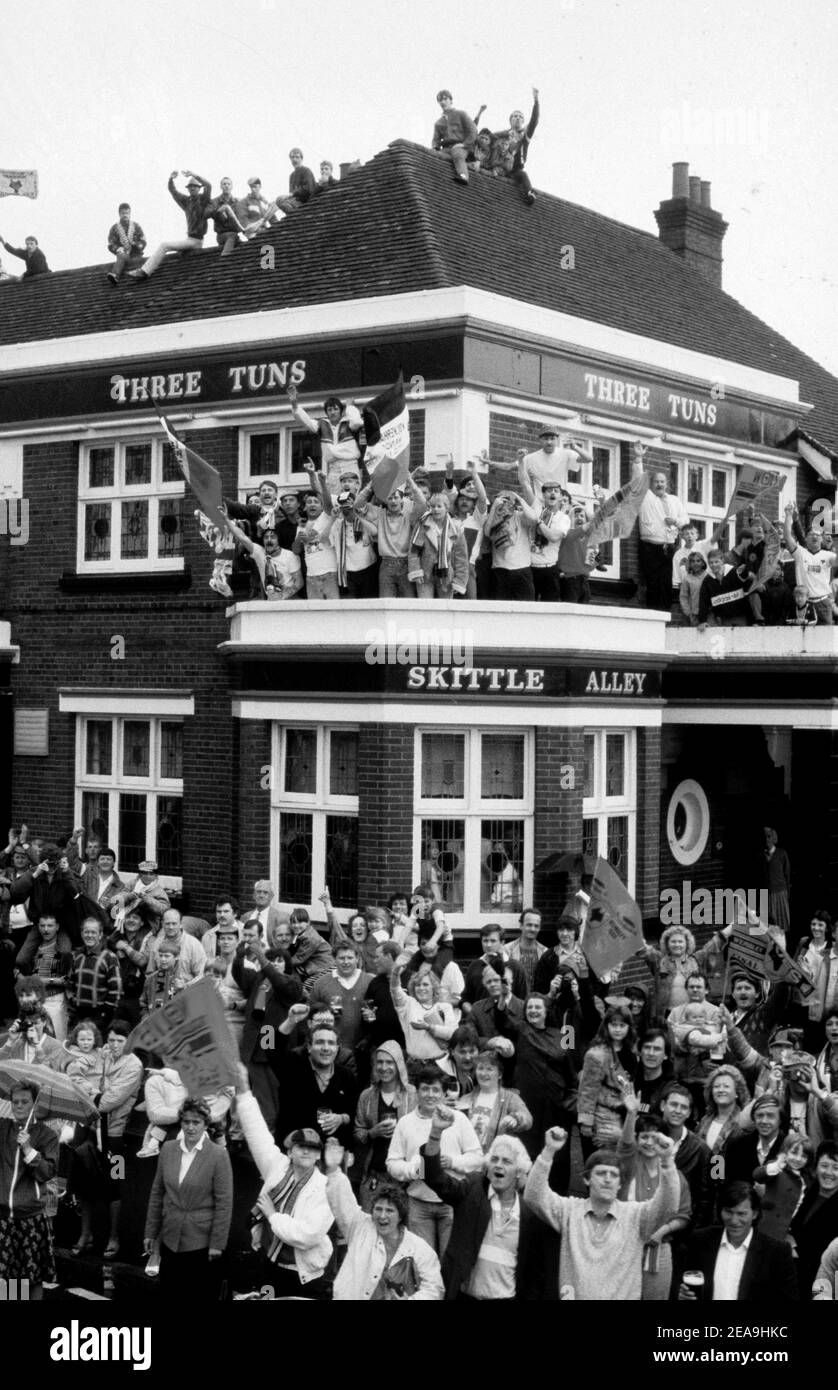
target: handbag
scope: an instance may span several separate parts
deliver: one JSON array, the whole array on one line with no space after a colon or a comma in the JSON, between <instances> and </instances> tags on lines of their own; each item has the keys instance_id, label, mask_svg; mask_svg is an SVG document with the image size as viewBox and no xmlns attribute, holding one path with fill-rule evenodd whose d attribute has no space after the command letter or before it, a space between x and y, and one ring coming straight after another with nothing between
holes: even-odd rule
<instances>
[{"instance_id":1,"label":"handbag","mask_svg":"<svg viewBox=\"0 0 838 1390\"><path fill-rule=\"evenodd\" d=\"M407 1256L390 1265L383 1277L385 1292L385 1297L389 1298L397 1292L400 1296L413 1297L419 1288L419 1280L414 1261L411 1256Z\"/></svg>"}]
</instances>

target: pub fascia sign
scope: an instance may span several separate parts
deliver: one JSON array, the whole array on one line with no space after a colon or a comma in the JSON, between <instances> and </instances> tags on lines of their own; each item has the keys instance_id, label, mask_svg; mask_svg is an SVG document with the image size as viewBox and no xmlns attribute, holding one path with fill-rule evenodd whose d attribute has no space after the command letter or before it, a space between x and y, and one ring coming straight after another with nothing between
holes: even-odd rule
<instances>
[{"instance_id":1,"label":"pub fascia sign","mask_svg":"<svg viewBox=\"0 0 838 1390\"><path fill-rule=\"evenodd\" d=\"M120 405L142 403L151 399L162 401L200 398L203 390L203 369L194 369L139 376L125 376L117 373L110 377L110 399ZM231 366L226 369L229 395L256 394L263 391L283 390L289 385L300 386L306 379L306 359L276 361Z\"/></svg>"},{"instance_id":2,"label":"pub fascia sign","mask_svg":"<svg viewBox=\"0 0 838 1390\"><path fill-rule=\"evenodd\" d=\"M527 695L547 693L545 678L548 668L510 667L422 666L417 665L408 668L406 685L407 691L470 693L510 693ZM641 696L645 694L646 672L619 671L599 668L587 672L583 691L584 695Z\"/></svg>"}]
</instances>

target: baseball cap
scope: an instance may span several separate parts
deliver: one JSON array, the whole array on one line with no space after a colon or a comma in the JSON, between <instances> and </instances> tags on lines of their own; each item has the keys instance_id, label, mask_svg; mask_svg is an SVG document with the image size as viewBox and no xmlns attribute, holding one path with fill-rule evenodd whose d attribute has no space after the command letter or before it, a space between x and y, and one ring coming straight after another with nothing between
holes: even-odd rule
<instances>
[{"instance_id":1,"label":"baseball cap","mask_svg":"<svg viewBox=\"0 0 838 1390\"><path fill-rule=\"evenodd\" d=\"M539 438L552 437L558 437L560 432L556 426L546 425L539 432Z\"/></svg>"},{"instance_id":2,"label":"baseball cap","mask_svg":"<svg viewBox=\"0 0 838 1390\"><path fill-rule=\"evenodd\" d=\"M186 186L189 187L203 187L199 179L193 177L189 179L188 178Z\"/></svg>"},{"instance_id":3,"label":"baseball cap","mask_svg":"<svg viewBox=\"0 0 838 1390\"><path fill-rule=\"evenodd\" d=\"M300 1128L291 1132L284 1141L284 1147L288 1150L295 1146L308 1148L322 1151L323 1145L322 1139L316 1131L310 1128Z\"/></svg>"},{"instance_id":4,"label":"baseball cap","mask_svg":"<svg viewBox=\"0 0 838 1390\"><path fill-rule=\"evenodd\" d=\"M140 862L138 866L138 870L140 873L147 872L147 873L156 872L158 866L155 861L146 859Z\"/></svg>"},{"instance_id":5,"label":"baseball cap","mask_svg":"<svg viewBox=\"0 0 838 1390\"><path fill-rule=\"evenodd\" d=\"M247 180L248 186L252 188L255 185L261 185L261 179L257 177L254 177Z\"/></svg>"}]
</instances>

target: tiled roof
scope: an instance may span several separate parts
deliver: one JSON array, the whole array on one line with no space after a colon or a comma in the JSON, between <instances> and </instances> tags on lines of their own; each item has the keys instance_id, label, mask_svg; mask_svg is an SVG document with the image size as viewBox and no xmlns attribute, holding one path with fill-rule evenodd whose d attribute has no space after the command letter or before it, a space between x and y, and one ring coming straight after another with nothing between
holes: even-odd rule
<instances>
[{"instance_id":1,"label":"tiled roof","mask_svg":"<svg viewBox=\"0 0 838 1390\"><path fill-rule=\"evenodd\" d=\"M424 147L398 140L341 183L221 263L215 248L162 268L150 282L110 288L100 266L65 271L0 289L0 345L338 300L468 285L799 380L802 399L816 406L804 423L830 449L838 449L838 380L665 247L657 237L542 192L533 208L525 207L510 182L473 175L468 189L454 184L449 162ZM575 269L561 270L561 246L574 247ZM261 247L273 246L274 269L260 269Z\"/></svg>"}]
</instances>

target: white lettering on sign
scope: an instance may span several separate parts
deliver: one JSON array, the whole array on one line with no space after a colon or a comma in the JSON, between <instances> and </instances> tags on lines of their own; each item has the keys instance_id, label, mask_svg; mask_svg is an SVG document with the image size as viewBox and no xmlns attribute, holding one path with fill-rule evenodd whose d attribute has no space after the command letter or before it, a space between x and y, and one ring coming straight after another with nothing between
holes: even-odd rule
<instances>
[{"instance_id":1,"label":"white lettering on sign","mask_svg":"<svg viewBox=\"0 0 838 1390\"><path fill-rule=\"evenodd\" d=\"M650 412L650 388L636 385L623 379L585 372L584 377L588 399L620 406L646 413Z\"/></svg>"},{"instance_id":2,"label":"white lettering on sign","mask_svg":"<svg viewBox=\"0 0 838 1390\"><path fill-rule=\"evenodd\" d=\"M597 671L592 669L585 687L586 694L642 695L647 673L635 672L619 672L603 670Z\"/></svg>"},{"instance_id":3,"label":"white lettering on sign","mask_svg":"<svg viewBox=\"0 0 838 1390\"><path fill-rule=\"evenodd\" d=\"M670 392L667 396L670 409L670 418L684 422L702 425L715 426L717 418L717 408L715 404L708 401L704 401Z\"/></svg>"},{"instance_id":4,"label":"white lettering on sign","mask_svg":"<svg viewBox=\"0 0 838 1390\"><path fill-rule=\"evenodd\" d=\"M527 694L544 692L544 670L529 668L470 668L446 666L413 666L408 670L407 690L457 691Z\"/></svg>"},{"instance_id":5,"label":"white lettering on sign","mask_svg":"<svg viewBox=\"0 0 838 1390\"><path fill-rule=\"evenodd\" d=\"M140 403L152 400L166 401L201 396L203 387L203 369L194 369L134 377L115 374L110 377L110 399L120 405ZM231 393L236 394L246 391L251 394L274 391L285 388L288 384L301 385L306 379L306 359L286 360L279 362L261 362L229 367L227 372Z\"/></svg>"}]
</instances>

